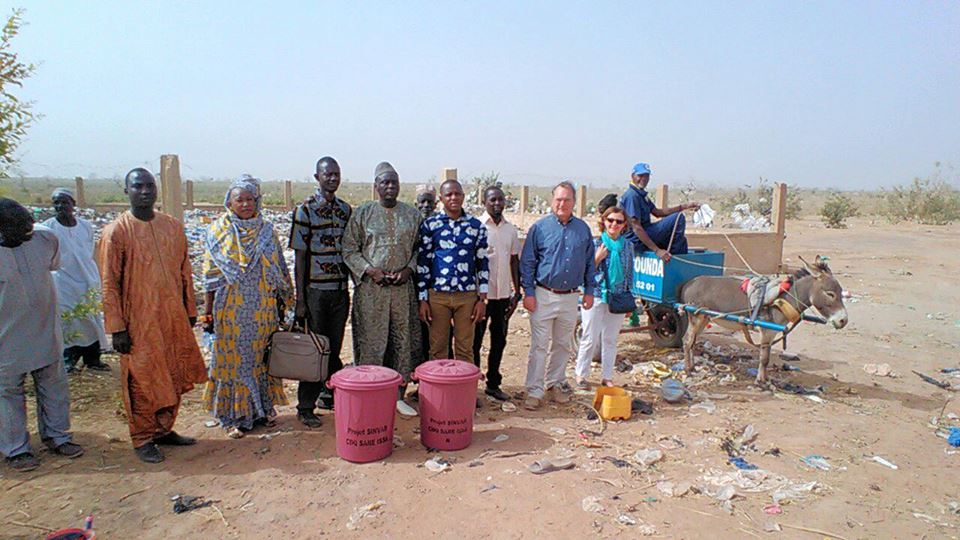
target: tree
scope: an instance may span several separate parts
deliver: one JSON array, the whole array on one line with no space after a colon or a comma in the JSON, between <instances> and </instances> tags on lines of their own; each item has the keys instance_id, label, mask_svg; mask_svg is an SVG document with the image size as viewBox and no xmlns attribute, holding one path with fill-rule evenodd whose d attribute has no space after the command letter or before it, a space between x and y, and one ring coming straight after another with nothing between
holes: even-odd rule
<instances>
[{"instance_id":1,"label":"tree","mask_svg":"<svg viewBox=\"0 0 960 540\"><path fill-rule=\"evenodd\" d=\"M486 189L493 186L503 187L500 177L500 172L492 171L475 177L471 181L472 187L466 195L469 202L479 204ZM509 199L511 194L505 190L505 196Z\"/></svg>"},{"instance_id":2,"label":"tree","mask_svg":"<svg viewBox=\"0 0 960 540\"><path fill-rule=\"evenodd\" d=\"M15 152L25 136L28 129L37 118L32 111L33 102L22 101L15 96L13 92L16 88L22 88L24 80L30 77L36 71L36 65L21 62L16 52L11 51L12 39L18 35L23 25L23 9L15 9L6 22L0 35L0 178L7 178L11 167L17 163Z\"/></svg>"}]
</instances>

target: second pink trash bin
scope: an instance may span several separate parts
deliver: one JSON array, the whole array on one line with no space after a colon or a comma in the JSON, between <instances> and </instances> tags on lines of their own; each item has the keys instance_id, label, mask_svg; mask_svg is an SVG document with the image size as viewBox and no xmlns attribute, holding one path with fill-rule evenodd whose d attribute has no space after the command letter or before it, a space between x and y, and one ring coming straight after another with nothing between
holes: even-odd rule
<instances>
[{"instance_id":1,"label":"second pink trash bin","mask_svg":"<svg viewBox=\"0 0 960 540\"><path fill-rule=\"evenodd\" d=\"M416 368L413 379L419 382L419 410L421 421L421 442L425 447L449 451L463 449L470 445L472 438L473 418L475 410L477 381L480 377L480 370L473 364L456 360L433 360L425 363Z\"/></svg>"},{"instance_id":2,"label":"second pink trash bin","mask_svg":"<svg viewBox=\"0 0 960 540\"><path fill-rule=\"evenodd\" d=\"M328 388L334 389L336 440L337 455L348 461L362 463L384 459L392 453L395 412L398 389L402 381L400 374L387 367L368 365L344 368L335 373L327 383Z\"/></svg>"}]
</instances>

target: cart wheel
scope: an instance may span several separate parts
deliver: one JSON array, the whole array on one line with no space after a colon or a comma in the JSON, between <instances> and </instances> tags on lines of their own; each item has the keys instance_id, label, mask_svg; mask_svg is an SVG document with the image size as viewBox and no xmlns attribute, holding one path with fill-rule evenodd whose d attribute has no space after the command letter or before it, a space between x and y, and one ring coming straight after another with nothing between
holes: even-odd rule
<instances>
[{"instance_id":1,"label":"cart wheel","mask_svg":"<svg viewBox=\"0 0 960 540\"><path fill-rule=\"evenodd\" d=\"M652 327L650 331L651 337L655 345L659 347L670 348L678 348L682 346L682 339L687 329L688 321L686 314L680 315L675 309L662 305L654 305L649 309L648 314L649 322Z\"/></svg>"}]
</instances>

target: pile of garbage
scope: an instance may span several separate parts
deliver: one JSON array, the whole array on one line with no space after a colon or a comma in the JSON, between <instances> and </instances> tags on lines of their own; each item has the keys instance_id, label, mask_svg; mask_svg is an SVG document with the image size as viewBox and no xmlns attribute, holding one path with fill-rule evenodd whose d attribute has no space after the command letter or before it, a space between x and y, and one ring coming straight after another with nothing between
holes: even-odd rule
<instances>
[{"instance_id":1,"label":"pile of garbage","mask_svg":"<svg viewBox=\"0 0 960 540\"><path fill-rule=\"evenodd\" d=\"M730 215L733 223L728 225L730 227L753 231L767 231L771 228L771 224L769 220L766 216L755 214L751 212L749 204L744 203L736 205Z\"/></svg>"},{"instance_id":2,"label":"pile of garbage","mask_svg":"<svg viewBox=\"0 0 960 540\"><path fill-rule=\"evenodd\" d=\"M205 238L210 225L222 212L218 211L194 209L184 211L184 226L188 244L188 251L192 266L195 289L199 292L202 284L201 269ZM264 219L272 223L278 236L280 244L284 249L284 257L292 276L295 257L293 250L288 247L293 215L289 212L264 209L262 213ZM77 209L77 216L91 223L97 242L101 238L103 229L117 218L120 212L99 212L91 208ZM26 207L32 212L35 222L40 223L55 216L51 207ZM197 295L198 302L202 302L202 295Z\"/></svg>"}]
</instances>

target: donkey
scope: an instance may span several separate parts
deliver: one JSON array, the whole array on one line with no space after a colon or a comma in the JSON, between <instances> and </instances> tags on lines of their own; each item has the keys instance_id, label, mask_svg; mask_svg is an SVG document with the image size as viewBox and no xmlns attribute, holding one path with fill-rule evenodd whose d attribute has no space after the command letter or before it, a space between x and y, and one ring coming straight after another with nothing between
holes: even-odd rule
<instances>
[{"instance_id":1,"label":"donkey","mask_svg":"<svg viewBox=\"0 0 960 540\"><path fill-rule=\"evenodd\" d=\"M813 265L800 258L805 266L788 278L790 286L777 297L787 302L801 314L812 306L837 329L843 328L848 322L848 315L842 297L842 287L832 273L825 260L818 255ZM751 309L747 294L741 289L742 279L734 277L712 276L699 276L684 284L680 292L680 302L723 313L734 313L749 316ZM685 369L689 374L694 369L693 348L700 334L711 320L708 315L688 313L690 321L683 342ZM767 373L771 344L780 332L761 328L759 364L756 380L759 385L766 385ZM789 318L780 309L770 306L763 306L759 311L758 318L785 326ZM748 328L738 323L721 319L711 321L728 329L741 329L748 340Z\"/></svg>"}]
</instances>

